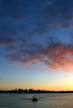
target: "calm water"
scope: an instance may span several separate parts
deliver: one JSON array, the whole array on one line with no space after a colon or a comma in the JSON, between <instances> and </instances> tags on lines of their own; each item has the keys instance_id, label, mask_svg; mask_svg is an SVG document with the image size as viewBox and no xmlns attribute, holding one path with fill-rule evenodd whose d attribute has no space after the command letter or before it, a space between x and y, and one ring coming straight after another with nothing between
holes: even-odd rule
<instances>
[{"instance_id":1,"label":"calm water","mask_svg":"<svg viewBox=\"0 0 73 108\"><path fill-rule=\"evenodd\" d=\"M24 99L25 98L30 98L31 99L33 95L31 94L0 94L0 108L73 108L73 94L58 94L54 93L56 94L52 94L48 93L50 94L36 94L37 98L41 97L43 98L39 99L39 101L34 103L30 100Z\"/></svg>"}]
</instances>

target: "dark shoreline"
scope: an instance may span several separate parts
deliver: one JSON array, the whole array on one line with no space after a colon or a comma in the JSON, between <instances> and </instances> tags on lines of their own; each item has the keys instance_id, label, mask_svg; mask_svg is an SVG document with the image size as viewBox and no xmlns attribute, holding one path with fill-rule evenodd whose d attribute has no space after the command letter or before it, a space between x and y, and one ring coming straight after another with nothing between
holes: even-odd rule
<instances>
[{"instance_id":1,"label":"dark shoreline","mask_svg":"<svg viewBox=\"0 0 73 108\"><path fill-rule=\"evenodd\" d=\"M53 91L41 90L28 89L15 89L13 90L0 90L0 93L27 93L25 94L30 93L73 93L73 91Z\"/></svg>"}]
</instances>

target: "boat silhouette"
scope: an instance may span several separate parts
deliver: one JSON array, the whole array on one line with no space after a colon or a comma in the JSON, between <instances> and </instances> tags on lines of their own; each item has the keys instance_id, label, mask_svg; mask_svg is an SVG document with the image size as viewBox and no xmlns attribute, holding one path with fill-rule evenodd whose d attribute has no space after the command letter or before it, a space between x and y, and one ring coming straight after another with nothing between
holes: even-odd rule
<instances>
[{"instance_id":1,"label":"boat silhouette","mask_svg":"<svg viewBox=\"0 0 73 108\"><path fill-rule=\"evenodd\" d=\"M39 100L35 97L34 96L31 100L34 102L37 102Z\"/></svg>"},{"instance_id":2,"label":"boat silhouette","mask_svg":"<svg viewBox=\"0 0 73 108\"><path fill-rule=\"evenodd\" d=\"M45 96L41 96L37 97L38 96L34 95L31 97L22 97L26 100L29 100L33 102L38 102L39 100L43 100L44 102Z\"/></svg>"}]
</instances>

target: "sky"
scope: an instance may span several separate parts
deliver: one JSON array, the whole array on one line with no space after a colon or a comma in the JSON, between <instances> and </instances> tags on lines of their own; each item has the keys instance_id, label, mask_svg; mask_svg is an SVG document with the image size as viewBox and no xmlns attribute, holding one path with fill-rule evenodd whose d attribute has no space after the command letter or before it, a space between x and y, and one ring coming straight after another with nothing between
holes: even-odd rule
<instances>
[{"instance_id":1,"label":"sky","mask_svg":"<svg viewBox=\"0 0 73 108\"><path fill-rule=\"evenodd\" d=\"M22 89L29 88L37 89L50 90L73 90L73 0L0 0L0 90L5 90L17 88L24 88Z\"/></svg>"}]
</instances>

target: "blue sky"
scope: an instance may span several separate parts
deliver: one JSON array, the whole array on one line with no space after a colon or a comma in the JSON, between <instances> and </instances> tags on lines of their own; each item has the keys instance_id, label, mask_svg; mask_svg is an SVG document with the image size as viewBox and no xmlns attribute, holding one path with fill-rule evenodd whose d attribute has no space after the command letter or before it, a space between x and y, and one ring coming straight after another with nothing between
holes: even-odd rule
<instances>
[{"instance_id":1,"label":"blue sky","mask_svg":"<svg viewBox=\"0 0 73 108\"><path fill-rule=\"evenodd\" d=\"M72 78L69 74L73 75L72 74L73 68L72 69L73 61L73 1L71 0L21 0L0 0L0 89L9 89L17 87L22 88L34 88L51 89L55 90L60 84L62 86L60 82L57 86L56 81L61 82L65 79L65 75L69 75L70 78L73 79ZM67 90L70 84L70 83L66 87ZM60 81L58 80L61 79Z\"/></svg>"}]
</instances>

